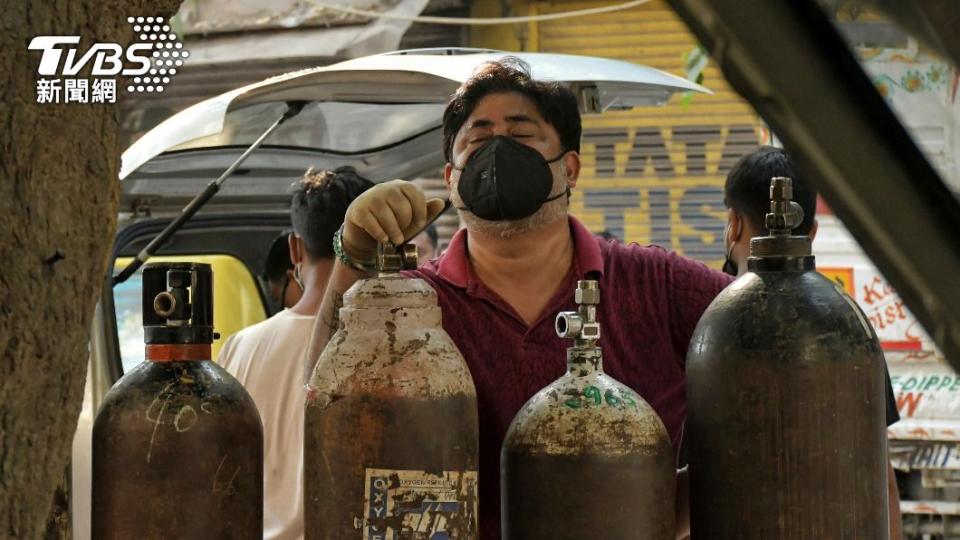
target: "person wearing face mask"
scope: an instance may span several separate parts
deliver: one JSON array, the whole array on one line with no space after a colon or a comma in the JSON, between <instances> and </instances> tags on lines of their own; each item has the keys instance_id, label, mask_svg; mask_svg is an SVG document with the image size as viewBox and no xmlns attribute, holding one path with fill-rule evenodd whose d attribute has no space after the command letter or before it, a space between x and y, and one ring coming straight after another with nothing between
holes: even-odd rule
<instances>
[{"instance_id":1,"label":"person wearing face mask","mask_svg":"<svg viewBox=\"0 0 960 540\"><path fill-rule=\"evenodd\" d=\"M286 230L276 237L272 243L267 255L261 280L266 289L270 315L293 306L298 302L303 292L302 281L297 279L296 270L290 258L289 243L292 231Z\"/></svg>"},{"instance_id":2,"label":"person wearing face mask","mask_svg":"<svg viewBox=\"0 0 960 540\"><path fill-rule=\"evenodd\" d=\"M750 238L766 235L765 216L770 210L770 179L777 176L784 176L792 179L793 201L799 204L803 212L803 220L792 232L796 235L807 235L812 241L817 234L816 208L817 192L798 177L786 153L781 149L769 146L763 146L741 157L729 171L724 187L724 203L727 208L727 222L724 234L726 253L723 271L735 277L746 273Z\"/></svg>"},{"instance_id":3,"label":"person wearing face mask","mask_svg":"<svg viewBox=\"0 0 960 540\"><path fill-rule=\"evenodd\" d=\"M264 442L264 539L291 540L303 538L304 532L302 485L303 407L304 396L300 390L303 358L309 343L309 337L333 264L332 235L342 224L347 207L355 198L374 184L361 176L351 167L342 167L332 171L310 170L295 183L291 203L292 233L285 238L292 267L286 289L294 288L303 291L294 305L257 324L244 329L226 339L217 361L243 385L255 402L263 424Z\"/></svg>"},{"instance_id":4,"label":"person wearing face mask","mask_svg":"<svg viewBox=\"0 0 960 540\"><path fill-rule=\"evenodd\" d=\"M812 241L817 234L818 226L816 218L817 191L798 175L789 157L784 150L769 146L764 146L742 157L731 169L725 181L724 198L728 218L724 236L726 251L726 257L723 270L733 276L739 276L748 272L747 267L750 240L754 237L767 235L765 223L766 215L770 210L770 180L774 177L788 177L792 179L793 200L799 204L803 212L803 221L793 230L793 234L809 236ZM891 539L902 539L902 526L897 485L892 465L888 465L888 484ZM888 427L900 419L888 372L886 376L886 418Z\"/></svg>"},{"instance_id":5,"label":"person wearing face mask","mask_svg":"<svg viewBox=\"0 0 960 540\"><path fill-rule=\"evenodd\" d=\"M576 96L562 85L532 79L524 65L514 58L482 65L454 94L443 114L444 176L451 201L466 226L455 234L442 256L407 274L427 281L437 292L444 328L464 355L476 385L480 435L480 538L500 538L500 449L508 426L525 401L564 372L568 344L555 336L554 317L560 311L575 309L574 294L577 280L598 279L601 297L597 315L604 329L603 346L605 371L643 396L658 412L677 447L685 413L684 360L694 327L708 304L731 280L729 276L659 247L609 242L590 233L584 225L568 214L570 193L576 186L581 167L580 154L581 122ZM344 292L358 279L369 276L377 242L401 243L415 234L445 207L443 200L429 199L411 182L396 180L375 186L351 204L339 236L341 250L317 322L306 368L309 373L335 327Z\"/></svg>"}]
</instances>

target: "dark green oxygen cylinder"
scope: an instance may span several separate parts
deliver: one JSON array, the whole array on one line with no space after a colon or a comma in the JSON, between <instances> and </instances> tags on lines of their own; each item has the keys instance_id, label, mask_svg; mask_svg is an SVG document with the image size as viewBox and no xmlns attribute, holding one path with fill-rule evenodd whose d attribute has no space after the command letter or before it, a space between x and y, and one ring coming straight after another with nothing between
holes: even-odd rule
<instances>
[{"instance_id":1,"label":"dark green oxygen cylinder","mask_svg":"<svg viewBox=\"0 0 960 540\"><path fill-rule=\"evenodd\" d=\"M567 373L533 396L515 417L505 437L501 457L501 491L502 539L507 540L599 539L634 540L672 540L675 536L675 459L667 431L654 409L632 390L603 372L596 307L601 299L597 281L580 280L575 295L579 311L559 313L555 323L558 336L576 340L567 353Z\"/></svg>"},{"instance_id":2,"label":"dark green oxygen cylinder","mask_svg":"<svg viewBox=\"0 0 960 540\"><path fill-rule=\"evenodd\" d=\"M687 358L687 392L688 414L685 430L690 477L692 539L851 539L878 540L888 539L885 420L884 359L877 337L861 309L830 280L816 272L808 236L792 236L790 231L802 221L802 209L792 201L791 179L777 177L771 182L771 212L765 217L769 235L752 239L747 273L728 286L707 309L694 332Z\"/></svg>"},{"instance_id":3,"label":"dark green oxygen cylinder","mask_svg":"<svg viewBox=\"0 0 960 540\"><path fill-rule=\"evenodd\" d=\"M240 383L210 359L213 338L212 273L208 264L182 263L147 264L143 271L143 318L147 359L120 379L107 394L93 423L93 470L92 535L93 539L261 539L263 526L263 444L262 425L255 404Z\"/></svg>"}]
</instances>

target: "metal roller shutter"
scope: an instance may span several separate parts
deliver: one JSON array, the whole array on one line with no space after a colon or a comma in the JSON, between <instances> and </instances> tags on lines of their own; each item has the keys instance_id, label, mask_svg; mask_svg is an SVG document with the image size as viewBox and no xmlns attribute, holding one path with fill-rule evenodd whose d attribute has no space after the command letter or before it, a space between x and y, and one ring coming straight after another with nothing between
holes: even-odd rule
<instances>
[{"instance_id":1,"label":"metal roller shutter","mask_svg":"<svg viewBox=\"0 0 960 540\"><path fill-rule=\"evenodd\" d=\"M704 83L715 95L695 95L687 106L675 95L666 106L585 117L582 149L583 171L571 205L574 213L594 231L608 230L622 240L657 244L717 266L722 262L725 213L721 195L726 173L737 158L755 148L766 131L752 108L730 89L713 63L704 71ZM664 1L658 0L627 11L531 24L527 29L527 47L531 50L608 57L639 63L684 76L684 54L696 48L696 40ZM533 4L533 12L546 13L601 6L610 2L563 2Z\"/></svg>"}]
</instances>

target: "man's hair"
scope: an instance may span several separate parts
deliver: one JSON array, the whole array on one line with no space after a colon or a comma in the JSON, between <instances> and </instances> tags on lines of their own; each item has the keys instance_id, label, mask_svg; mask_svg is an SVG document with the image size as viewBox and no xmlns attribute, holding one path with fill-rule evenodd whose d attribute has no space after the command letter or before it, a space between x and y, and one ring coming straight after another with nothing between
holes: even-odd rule
<instances>
[{"instance_id":1,"label":"man's hair","mask_svg":"<svg viewBox=\"0 0 960 540\"><path fill-rule=\"evenodd\" d=\"M531 78L529 67L521 60L515 57L506 57L496 61L488 62L480 66L454 93L443 114L443 149L446 162L451 163L454 140L458 132L481 99L489 94L514 92L525 96L534 102L540 115L557 130L563 151L579 151L582 128L577 99L571 90L556 82L535 80Z\"/></svg>"},{"instance_id":2,"label":"man's hair","mask_svg":"<svg viewBox=\"0 0 960 540\"><path fill-rule=\"evenodd\" d=\"M313 259L334 257L332 242L333 236L343 223L346 209L356 197L374 185L371 181L359 176L353 167L345 166L332 171L309 169L302 178L295 182L291 205L291 220L294 230L304 241L307 255Z\"/></svg>"},{"instance_id":3,"label":"man's hair","mask_svg":"<svg viewBox=\"0 0 960 540\"><path fill-rule=\"evenodd\" d=\"M272 242L265 261L262 277L266 282L278 281L284 277L287 270L293 269L293 264L290 259L288 237L291 231L285 230L278 235Z\"/></svg>"},{"instance_id":4,"label":"man's hair","mask_svg":"<svg viewBox=\"0 0 960 540\"><path fill-rule=\"evenodd\" d=\"M595 235L608 241L619 241L616 235L606 229L597 232Z\"/></svg>"},{"instance_id":5,"label":"man's hair","mask_svg":"<svg viewBox=\"0 0 960 540\"><path fill-rule=\"evenodd\" d=\"M724 204L738 212L758 231L766 231L765 218L770 209L770 182L773 177L788 177L792 179L793 200L801 206L804 216L800 225L794 229L794 234L807 235L811 229L815 218L817 195L816 190L797 175L795 168L784 150L769 146L762 146L753 152L744 156L733 166L726 179L724 191Z\"/></svg>"}]
</instances>

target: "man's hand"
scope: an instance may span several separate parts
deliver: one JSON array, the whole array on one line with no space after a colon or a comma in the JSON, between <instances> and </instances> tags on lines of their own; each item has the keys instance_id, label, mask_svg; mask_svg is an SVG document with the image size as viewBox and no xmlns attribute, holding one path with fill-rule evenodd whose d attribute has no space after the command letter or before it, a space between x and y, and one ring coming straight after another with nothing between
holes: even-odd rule
<instances>
[{"instance_id":1,"label":"man's hand","mask_svg":"<svg viewBox=\"0 0 960 540\"><path fill-rule=\"evenodd\" d=\"M345 216L342 244L347 255L355 260L364 262L371 261L375 256L378 243L391 242L397 246L418 232L444 209L444 201L437 198L427 200L422 190L412 182L401 180L393 180L375 186L362 194L351 203Z\"/></svg>"},{"instance_id":2,"label":"man's hand","mask_svg":"<svg viewBox=\"0 0 960 540\"><path fill-rule=\"evenodd\" d=\"M349 257L360 262L370 262L375 258L377 243L389 241L397 246L418 232L444 209L444 201L440 199L426 200L422 190L410 181L394 180L373 187L356 198L346 211L343 234L341 239L343 248ZM306 354L304 380L309 392L309 382L319 357L330 338L339 327L339 311L343 304L343 296L356 281L365 277L367 273L336 261L328 282Z\"/></svg>"}]
</instances>

